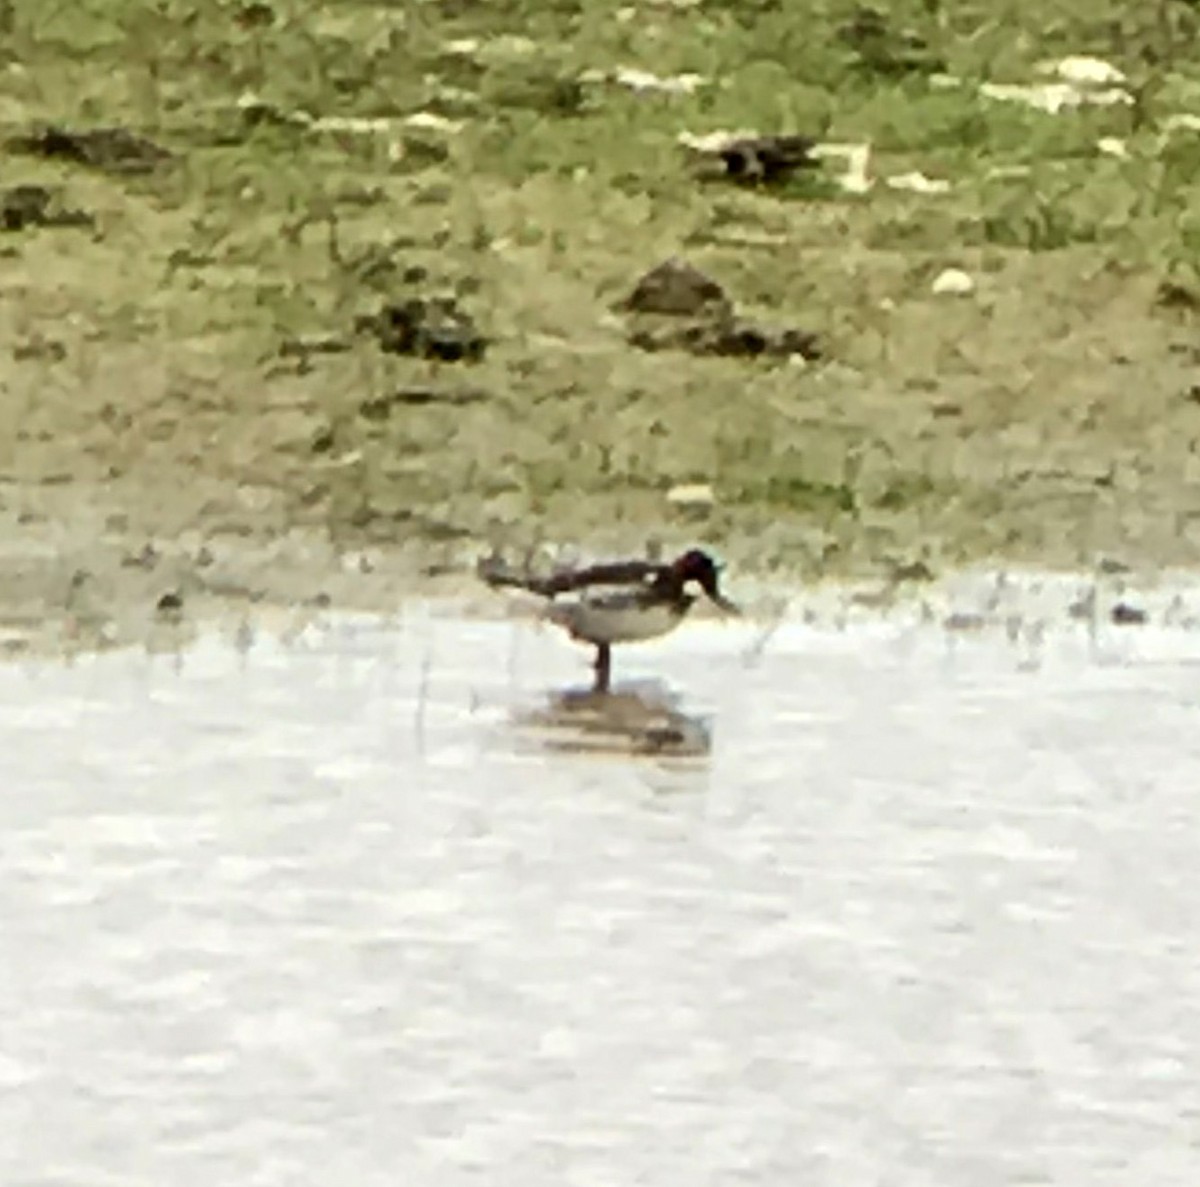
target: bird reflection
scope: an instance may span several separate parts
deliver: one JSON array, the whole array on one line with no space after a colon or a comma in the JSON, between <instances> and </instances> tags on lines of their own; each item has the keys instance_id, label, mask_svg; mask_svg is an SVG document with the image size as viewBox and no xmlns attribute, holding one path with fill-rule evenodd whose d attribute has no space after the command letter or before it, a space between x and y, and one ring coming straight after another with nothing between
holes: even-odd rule
<instances>
[{"instance_id":1,"label":"bird reflection","mask_svg":"<svg viewBox=\"0 0 1200 1187\"><path fill-rule=\"evenodd\" d=\"M708 721L685 713L678 707L678 698L666 686L656 682L625 686L605 692L587 688L568 688L551 692L543 704L517 712L516 723L535 737L542 747L560 752L617 754L688 758L707 757L711 748L711 730Z\"/></svg>"}]
</instances>

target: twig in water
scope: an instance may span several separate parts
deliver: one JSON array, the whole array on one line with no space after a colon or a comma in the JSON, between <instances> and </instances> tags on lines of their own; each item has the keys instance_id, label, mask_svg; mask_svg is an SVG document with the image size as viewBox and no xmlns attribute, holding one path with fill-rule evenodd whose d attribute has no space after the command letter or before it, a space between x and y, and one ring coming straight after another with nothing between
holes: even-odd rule
<instances>
[{"instance_id":1,"label":"twig in water","mask_svg":"<svg viewBox=\"0 0 1200 1187\"><path fill-rule=\"evenodd\" d=\"M428 648L424 654L421 665L418 687L418 696L414 722L418 754L423 758L425 754L425 714L428 692L429 680L432 664L432 648Z\"/></svg>"},{"instance_id":2,"label":"twig in water","mask_svg":"<svg viewBox=\"0 0 1200 1187\"><path fill-rule=\"evenodd\" d=\"M750 667L761 660L768 643L778 631L787 617L791 603L790 598L777 605L775 613L756 637L742 653L743 666Z\"/></svg>"}]
</instances>

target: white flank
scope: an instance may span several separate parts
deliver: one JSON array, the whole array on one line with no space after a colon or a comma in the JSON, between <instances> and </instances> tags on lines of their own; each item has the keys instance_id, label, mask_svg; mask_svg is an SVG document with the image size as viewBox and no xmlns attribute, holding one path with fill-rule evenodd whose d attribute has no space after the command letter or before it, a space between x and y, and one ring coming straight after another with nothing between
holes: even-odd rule
<instances>
[{"instance_id":1,"label":"white flank","mask_svg":"<svg viewBox=\"0 0 1200 1187\"><path fill-rule=\"evenodd\" d=\"M683 618L677 608L667 604L646 606L629 597L612 597L551 604L547 612L547 618L566 629L578 640L593 643L621 643L647 640L666 634L677 626Z\"/></svg>"}]
</instances>

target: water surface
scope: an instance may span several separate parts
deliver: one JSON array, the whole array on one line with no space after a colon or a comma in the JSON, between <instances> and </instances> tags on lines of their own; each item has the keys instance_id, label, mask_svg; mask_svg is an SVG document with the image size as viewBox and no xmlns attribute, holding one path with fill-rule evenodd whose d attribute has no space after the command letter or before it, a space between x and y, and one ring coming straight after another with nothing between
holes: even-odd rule
<instances>
[{"instance_id":1,"label":"water surface","mask_svg":"<svg viewBox=\"0 0 1200 1187\"><path fill-rule=\"evenodd\" d=\"M395 623L333 618L283 641L263 632L247 651L215 632L179 657L128 653L0 668L0 1182L13 1185L414 1184L737 1184L1188 1185L1200 1182L1200 735L1197 731L1200 635L1186 626L1088 629L1076 623L953 635L916 617L760 630L699 625L617 657L616 682L659 681L712 738L709 755L683 762L614 753L564 754L513 722L547 693L586 680L586 653L524 624L460 621L416 606Z\"/></svg>"}]
</instances>

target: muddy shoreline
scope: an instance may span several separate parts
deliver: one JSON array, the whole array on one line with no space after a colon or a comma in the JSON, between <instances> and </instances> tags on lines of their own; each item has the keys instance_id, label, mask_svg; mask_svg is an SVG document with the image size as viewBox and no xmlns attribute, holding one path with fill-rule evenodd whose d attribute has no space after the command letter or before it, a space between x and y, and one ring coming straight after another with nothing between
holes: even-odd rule
<instances>
[{"instance_id":1,"label":"muddy shoreline","mask_svg":"<svg viewBox=\"0 0 1200 1187\"><path fill-rule=\"evenodd\" d=\"M66 656L117 647L177 650L206 628L235 630L246 624L282 632L298 629L333 610L395 616L413 601L442 603L463 615L499 618L528 613L527 605L484 588L474 575L473 562L484 549L484 542L458 542L452 550L422 541L337 547L325 532L308 528L276 529L265 509L246 509L236 524L205 532L203 524L169 525L165 498L148 499L140 516L120 508L103 488L86 498L69 486L26 489L40 509L14 513L15 491L10 484L0 516L0 547L5 559L0 585L0 656ZM999 608L1006 572L1014 574L1011 590L1053 589L1051 616L1067 623L1093 614L1096 622L1138 626L1137 614L1123 624L1117 621L1127 610L1157 604L1153 614L1177 622L1190 622L1189 577L1198 570L1140 558L1096 557L1092 567L1043 559L1034 567L993 560L934 571L899 571L884 566L822 575L755 565L749 546L729 554L730 581L753 617L765 623L785 612L829 619L848 612L880 617L897 606L923 607L925 614L945 621L949 630L970 632L1004 616ZM1090 611L1084 604L1091 590L1096 603Z\"/></svg>"}]
</instances>

